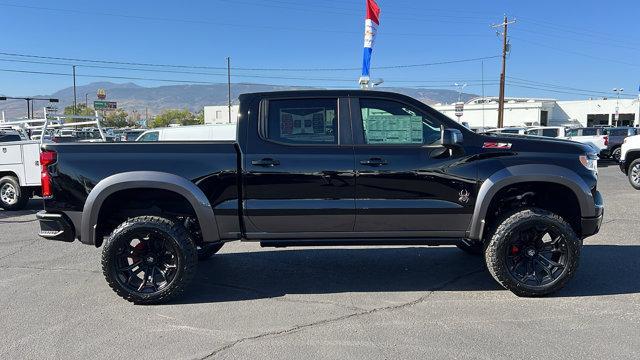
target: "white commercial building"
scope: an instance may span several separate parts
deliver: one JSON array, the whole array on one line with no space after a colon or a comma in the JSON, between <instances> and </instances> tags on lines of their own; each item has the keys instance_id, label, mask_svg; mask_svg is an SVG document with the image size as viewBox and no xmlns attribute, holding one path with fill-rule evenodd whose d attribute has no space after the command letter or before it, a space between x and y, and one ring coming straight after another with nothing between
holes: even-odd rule
<instances>
[{"instance_id":1,"label":"white commercial building","mask_svg":"<svg viewBox=\"0 0 640 360\"><path fill-rule=\"evenodd\" d=\"M238 115L239 107L238 105L231 105L231 119L229 119L229 109L227 105L220 105L218 106L204 106L204 120L205 124L218 124L237 123L237 119Z\"/></svg>"},{"instance_id":2,"label":"white commercial building","mask_svg":"<svg viewBox=\"0 0 640 360\"><path fill-rule=\"evenodd\" d=\"M640 126L640 104L638 99L596 99L569 101L560 101L552 99L520 98L507 98L505 103L504 120L504 126L558 126L562 125L587 126L603 125L624 126ZM477 98L465 103L462 115L458 118L456 114L455 104L436 104L434 108L455 120L468 123L471 128L490 127L496 127L498 116L498 98ZM616 111L619 115L616 122Z\"/></svg>"}]
</instances>

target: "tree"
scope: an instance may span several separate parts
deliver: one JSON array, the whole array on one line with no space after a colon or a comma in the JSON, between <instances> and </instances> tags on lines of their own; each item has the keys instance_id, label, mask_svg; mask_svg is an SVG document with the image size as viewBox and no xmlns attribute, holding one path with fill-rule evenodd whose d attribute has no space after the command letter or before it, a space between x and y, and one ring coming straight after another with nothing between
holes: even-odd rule
<instances>
[{"instance_id":1,"label":"tree","mask_svg":"<svg viewBox=\"0 0 640 360\"><path fill-rule=\"evenodd\" d=\"M187 109L177 110L179 109L168 109L170 110L165 110L154 118L152 122L148 125L151 127L166 127L172 124L187 125L195 125L204 123L204 117L197 116L192 113Z\"/></svg>"},{"instance_id":2,"label":"tree","mask_svg":"<svg viewBox=\"0 0 640 360\"><path fill-rule=\"evenodd\" d=\"M72 105L65 107L63 113L65 115L89 116L94 116L95 114L94 109L89 107L86 107L85 104L78 104L76 108L76 111L74 111L74 106ZM74 122L78 121L77 119L71 120L73 119L69 119L68 122Z\"/></svg>"},{"instance_id":3,"label":"tree","mask_svg":"<svg viewBox=\"0 0 640 360\"><path fill-rule=\"evenodd\" d=\"M116 110L108 111L102 124L107 127L112 127L119 128L133 126L135 122L128 120L129 114L125 110L121 109Z\"/></svg>"}]
</instances>

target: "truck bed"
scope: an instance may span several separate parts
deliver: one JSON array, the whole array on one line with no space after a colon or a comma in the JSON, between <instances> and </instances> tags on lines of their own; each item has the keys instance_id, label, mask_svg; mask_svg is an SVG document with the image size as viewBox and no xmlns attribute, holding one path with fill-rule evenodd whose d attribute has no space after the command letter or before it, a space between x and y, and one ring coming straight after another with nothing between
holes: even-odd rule
<instances>
[{"instance_id":1,"label":"truck bed","mask_svg":"<svg viewBox=\"0 0 640 360\"><path fill-rule=\"evenodd\" d=\"M126 172L157 172L173 174L191 181L203 191L213 208L220 207L225 209L215 213L225 218L220 220L235 229L238 222L237 206L238 202L239 149L236 143L231 141L218 141L212 142L110 143L90 143L46 144L42 146L45 151L56 151L57 161L51 174L54 197L45 201L45 210L51 212L64 212L70 215L74 223L79 221L86 201L92 189L100 182L113 175ZM76 213L78 218L74 219Z\"/></svg>"}]
</instances>

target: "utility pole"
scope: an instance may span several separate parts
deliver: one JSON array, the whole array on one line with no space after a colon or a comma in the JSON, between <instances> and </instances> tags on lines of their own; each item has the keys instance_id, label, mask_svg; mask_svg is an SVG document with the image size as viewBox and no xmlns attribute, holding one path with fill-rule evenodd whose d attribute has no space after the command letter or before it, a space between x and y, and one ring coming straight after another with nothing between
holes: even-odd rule
<instances>
[{"instance_id":1,"label":"utility pole","mask_svg":"<svg viewBox=\"0 0 640 360\"><path fill-rule=\"evenodd\" d=\"M506 57L508 53L508 25L515 23L516 19L509 21L507 16L505 14L504 18L503 23L499 24L495 24L490 27L494 28L498 28L502 27L503 29L502 33L503 37L502 64L502 69L500 79L499 108L498 106L498 122L497 127L500 128L504 127L504 112L505 90L506 68Z\"/></svg>"},{"instance_id":2,"label":"utility pole","mask_svg":"<svg viewBox=\"0 0 640 360\"><path fill-rule=\"evenodd\" d=\"M77 115L77 104L76 85L76 66L74 65L72 66L73 72L73 86L74 104L74 115Z\"/></svg>"},{"instance_id":3,"label":"utility pole","mask_svg":"<svg viewBox=\"0 0 640 360\"><path fill-rule=\"evenodd\" d=\"M230 68L231 70L230 61L230 57L226 57L227 62L228 88L228 122L230 123L232 122L231 113L232 113L231 108L231 75Z\"/></svg>"}]
</instances>

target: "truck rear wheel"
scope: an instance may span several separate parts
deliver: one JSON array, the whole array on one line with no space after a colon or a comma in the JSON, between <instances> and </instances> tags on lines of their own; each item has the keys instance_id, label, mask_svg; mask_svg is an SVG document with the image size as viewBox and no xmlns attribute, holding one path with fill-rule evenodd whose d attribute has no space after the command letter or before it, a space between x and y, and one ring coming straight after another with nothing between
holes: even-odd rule
<instances>
[{"instance_id":1,"label":"truck rear wheel","mask_svg":"<svg viewBox=\"0 0 640 360\"><path fill-rule=\"evenodd\" d=\"M20 210L24 208L29 199L29 197L25 191L20 186L18 179L13 176L5 176L0 179L0 207L6 210L11 211Z\"/></svg>"},{"instance_id":2,"label":"truck rear wheel","mask_svg":"<svg viewBox=\"0 0 640 360\"><path fill-rule=\"evenodd\" d=\"M519 296L543 296L554 292L562 288L573 276L578 266L580 251L582 243L570 225L559 216L548 211L536 208L529 208L520 210L508 216L499 224L490 240L485 253L485 259L489 271L496 281L504 287Z\"/></svg>"},{"instance_id":3,"label":"truck rear wheel","mask_svg":"<svg viewBox=\"0 0 640 360\"><path fill-rule=\"evenodd\" d=\"M116 228L105 242L102 257L102 263L103 273L110 287L121 297L136 304L156 304L166 302L183 292L195 275L197 264L197 252L195 244L182 224L161 217L151 216L142 216L127 220Z\"/></svg>"},{"instance_id":4,"label":"truck rear wheel","mask_svg":"<svg viewBox=\"0 0 640 360\"><path fill-rule=\"evenodd\" d=\"M640 159L636 159L630 164L628 172L628 178L630 183L636 190L640 190Z\"/></svg>"}]
</instances>

